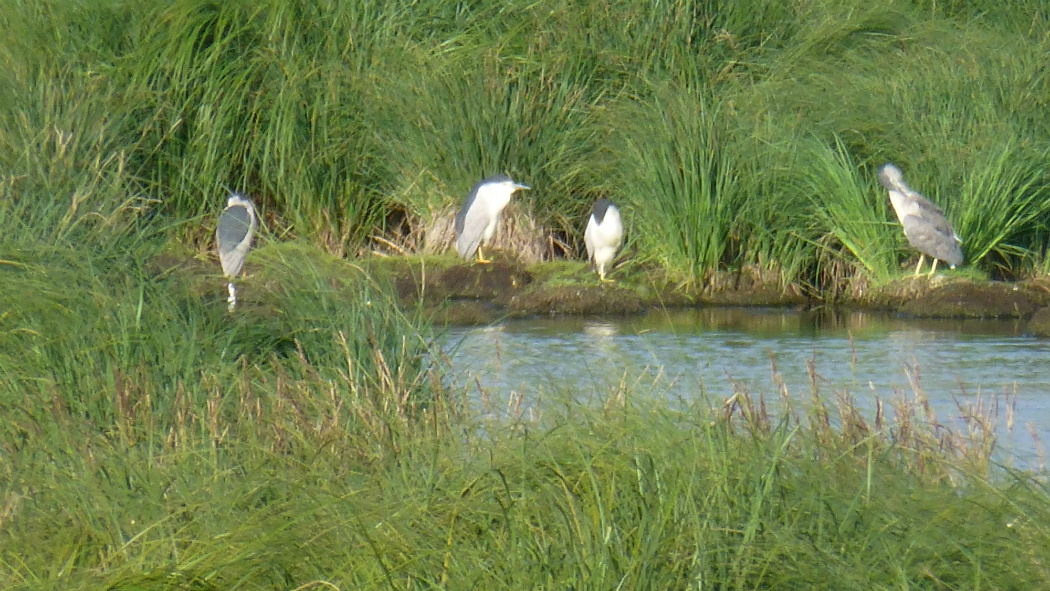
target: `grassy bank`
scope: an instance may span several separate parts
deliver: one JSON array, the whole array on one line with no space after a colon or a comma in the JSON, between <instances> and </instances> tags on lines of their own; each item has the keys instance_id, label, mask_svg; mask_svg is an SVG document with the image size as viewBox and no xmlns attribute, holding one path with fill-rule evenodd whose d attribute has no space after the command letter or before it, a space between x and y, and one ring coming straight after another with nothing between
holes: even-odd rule
<instances>
[{"instance_id":1,"label":"grassy bank","mask_svg":"<svg viewBox=\"0 0 1050 591\"><path fill-rule=\"evenodd\" d=\"M0 249L0 520L0 588L121 590L522 588L829 588L1040 588L1050 580L1043 554L1050 539L1050 496L1043 481L994 468L989 426L979 414L970 419L971 439L928 422L920 406L891 400L875 423L856 414L847 396L831 404L781 406L744 391L698 392L695 402L670 404L655 391L566 392L566 402L549 401L535 421L513 411L504 422L466 401L471 385L449 382L423 316L396 308L389 291L355 266L301 242L266 239L249 258L237 313L226 313L223 283L214 262L174 251L164 232L129 232L107 241L83 224L76 248L23 238Z\"/></svg>"},{"instance_id":2,"label":"grassy bank","mask_svg":"<svg viewBox=\"0 0 1050 591\"><path fill-rule=\"evenodd\" d=\"M885 161L897 162L913 185L944 206L961 236L969 263L981 273L1011 277L1044 270L1048 215L1045 162L1050 148L1050 83L1044 62L1050 40L1050 10L1041 2L820 2L790 7L758 0L729 7L707 2L564 6L556 2L452 4L435 0L400 7L383 2L145 2L50 0L2 6L0 142L4 218L53 229L61 219L42 219L40 201L75 202L78 212L106 214L131 201L181 221L214 214L228 186L256 197L277 234L299 236L340 256L367 248L372 235L403 240L397 221L407 215L410 246L445 249L448 213L476 179L502 169L535 187L522 209L542 230L534 236L548 256L578 255L584 217L595 197L612 197L626 209L630 255L691 281L702 281L714 270L758 266L816 293L837 289L855 277L884 281L912 257L873 173ZM175 232L184 243L203 244L208 228L188 223Z\"/></svg>"},{"instance_id":3,"label":"grassy bank","mask_svg":"<svg viewBox=\"0 0 1050 591\"><path fill-rule=\"evenodd\" d=\"M980 420L972 421L974 440L926 423L921 407L889 400L879 422L864 421L844 397L835 406L783 407L743 391L698 393L696 402L674 408L646 392L566 393L587 402L548 403L537 421L516 414L497 422L465 404L465 384L445 384L414 360L413 333L400 326L404 341L371 341L368 326L394 322L378 298L354 311L331 326L316 312L290 312L286 323L224 317L221 285L208 311L187 304L165 321L147 304L135 328L135 294L122 306L100 295L69 309L86 318L112 317L72 336L27 320L4 326L0 484L0 586L6 589L222 590L233 589L654 589L862 589L1041 588L1050 581L1044 552L1050 540L1050 498L1044 482L992 470ZM281 300L282 310L306 309L322 289ZM265 304L242 302L249 316ZM243 356L226 357L239 343Z\"/></svg>"},{"instance_id":4,"label":"grassy bank","mask_svg":"<svg viewBox=\"0 0 1050 591\"><path fill-rule=\"evenodd\" d=\"M228 589L695 588L735 589L826 588L1040 588L1050 582L1044 551L1050 541L1050 497L1044 480L995 468L989 417L972 414L967 435L930 422L921 404L889 399L876 420L858 415L848 394L823 403L815 376L811 404L782 404L742 390L697 393L695 401L672 403L645 389L564 393L566 401L549 400L535 419L513 407L504 421L467 400L472 384L449 383L424 318L397 309L387 290L351 265L297 242L266 242L250 257L237 314L226 314L223 281L211 261L174 256L164 240L139 239L138 248L66 248L27 242L3 247L0 270L0 447L0 584L5 589L224 590Z\"/></svg>"}]
</instances>

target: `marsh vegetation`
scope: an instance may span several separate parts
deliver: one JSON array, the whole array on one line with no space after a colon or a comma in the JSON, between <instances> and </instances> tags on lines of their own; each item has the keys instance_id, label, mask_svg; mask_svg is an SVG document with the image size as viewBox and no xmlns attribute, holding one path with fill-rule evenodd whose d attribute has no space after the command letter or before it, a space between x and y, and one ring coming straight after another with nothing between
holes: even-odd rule
<instances>
[{"instance_id":1,"label":"marsh vegetation","mask_svg":"<svg viewBox=\"0 0 1050 591\"><path fill-rule=\"evenodd\" d=\"M567 404L537 420L486 421L448 379L426 314L395 303L390 288L352 260L381 240L410 252L446 249L450 212L477 178L506 171L535 189L511 217L544 258L579 255L586 212L599 196L622 205L631 270L662 273L681 283L704 283L716 270L755 268L815 294L891 279L911 257L873 173L887 159L906 169L911 184L942 205L961 236L972 274L1016 278L1047 271L1050 9L1043 1L646 3L452 2L14 0L0 5L0 587L7 589L478 589L1033 588L1047 587L1050 497L1039 475L998 471L985 453L905 407L877 424L821 404L772 409L746 391L697 393L696 404L671 410L642 390L597 404ZM230 316L210 239L228 187L245 192L259 204L264 226L237 313Z\"/></svg>"},{"instance_id":2,"label":"marsh vegetation","mask_svg":"<svg viewBox=\"0 0 1050 591\"><path fill-rule=\"evenodd\" d=\"M403 6L380 2L77 2L51 1L5 5L0 156L6 201L0 214L12 224L60 239L85 215L118 224L116 213L130 207L164 217L177 240L202 246L209 235L199 216L212 214L225 186L245 191L261 203L272 233L302 238L339 256L368 249L371 237L385 237L409 250L447 249L451 237L441 235L449 213L475 181L499 170L534 186L517 211L548 256L579 255L586 212L598 196L624 206L632 261L654 264L685 280L701 281L714 270L752 265L781 273L784 280L819 292L857 277L885 281L911 256L874 173L887 160L899 164L912 185L943 206L963 240L967 262L979 274L1013 277L1046 270L1050 80L1044 62L1050 39L1050 12L1042 2L822 2L793 5L759 0L727 7L709 2L540 4L422 2Z\"/></svg>"}]
</instances>

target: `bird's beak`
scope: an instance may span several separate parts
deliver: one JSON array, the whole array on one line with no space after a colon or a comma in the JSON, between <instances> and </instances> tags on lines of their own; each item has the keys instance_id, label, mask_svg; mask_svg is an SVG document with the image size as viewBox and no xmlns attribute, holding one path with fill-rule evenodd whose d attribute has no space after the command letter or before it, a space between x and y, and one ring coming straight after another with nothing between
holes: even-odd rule
<instances>
[{"instance_id":1,"label":"bird's beak","mask_svg":"<svg viewBox=\"0 0 1050 591\"><path fill-rule=\"evenodd\" d=\"M531 189L528 185L518 184L514 184L513 186L515 190L529 190Z\"/></svg>"}]
</instances>

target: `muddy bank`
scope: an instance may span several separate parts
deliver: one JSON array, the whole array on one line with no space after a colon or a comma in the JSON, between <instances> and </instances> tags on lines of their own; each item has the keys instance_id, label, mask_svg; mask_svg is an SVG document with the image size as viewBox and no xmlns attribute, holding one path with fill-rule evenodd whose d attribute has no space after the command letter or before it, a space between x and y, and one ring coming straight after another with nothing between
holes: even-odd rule
<instances>
[{"instance_id":1,"label":"muddy bank","mask_svg":"<svg viewBox=\"0 0 1050 591\"><path fill-rule=\"evenodd\" d=\"M465 265L457 262L446 266L414 260L386 260L379 267L382 272L391 274L398 297L404 302L423 300L427 304L445 306L450 322L488 322L500 317L545 314L592 314L621 315L636 314L653 305L659 294L667 294L675 298L671 305L685 305L691 302L681 294L676 294L667 286L662 285L647 289L634 285L614 283L601 284L595 275L591 282L558 262L527 269L513 263L499 260L487 265Z\"/></svg>"},{"instance_id":2,"label":"muddy bank","mask_svg":"<svg viewBox=\"0 0 1050 591\"><path fill-rule=\"evenodd\" d=\"M659 269L635 267L614 272L615 283L601 283L589 266L577 261L558 260L527 267L501 258L489 265L467 264L455 257L367 257L351 261L309 250L273 247L262 250L246 264L247 277L242 277L244 305L265 304L266 295L288 270L283 263L275 274L272 263L290 257L324 267L323 273L338 276L348 273L350 267L393 285L403 306L423 304L440 313L439 319L459 324L489 323L505 317L527 317L539 315L634 315L651 310L706 306L817 308L831 305L848 309L883 310L921 318L994 318L1026 320L1029 333L1050 338L1050 278L1015 283L979 281L947 273L932 278L907 276L877 287L854 287L849 297L839 297L831 304L820 297L806 297L797 286L782 285L777 274L751 269L713 274L700 286L685 286L668 279ZM146 264L148 273L159 276L173 273L185 279L187 293L197 297L225 299L225 284L214 262L185 251L163 253Z\"/></svg>"},{"instance_id":3,"label":"muddy bank","mask_svg":"<svg viewBox=\"0 0 1050 591\"><path fill-rule=\"evenodd\" d=\"M384 259L376 268L390 275L401 301L442 305L450 322L465 323L489 322L500 317L567 314L574 315L629 315L655 308L698 306L749 306L810 308L827 304L820 299L805 297L797 286L782 286L775 276L751 270L716 273L697 289L676 284L654 270L617 274L617 283L602 284L586 264L570 261L559 261L526 268L509 261L498 260L490 265L464 264L459 260ZM980 281L949 275L930 277L905 277L888 284L859 290L852 297L835 301L837 306L896 311L910 316L936 318L1029 318L1050 304L1050 280L1015 283ZM1050 312L1046 312L1046 332L1050 335Z\"/></svg>"},{"instance_id":4,"label":"muddy bank","mask_svg":"<svg viewBox=\"0 0 1050 591\"><path fill-rule=\"evenodd\" d=\"M1029 318L1040 308L1050 305L1050 283L1043 281L1008 282L986 281L975 281L969 278L940 275L931 279L924 276L903 278L860 293L846 304L858 307L899 311L904 314L917 317L944 318Z\"/></svg>"},{"instance_id":5,"label":"muddy bank","mask_svg":"<svg viewBox=\"0 0 1050 591\"><path fill-rule=\"evenodd\" d=\"M809 306L809 300L790 290L786 291L749 274L725 274L714 279L704 289L691 289L662 278L658 273L641 273L603 284L591 269L582 263L566 261L547 263L527 268L505 261L497 261L487 265L464 265L458 261L448 266L404 259L397 261L387 261L380 266L392 274L394 285L400 299L405 302L422 300L427 303L445 305L450 322L486 322L501 317L519 317L539 315L628 315L641 313L652 308L669 308L705 305L740 306Z\"/></svg>"}]
</instances>

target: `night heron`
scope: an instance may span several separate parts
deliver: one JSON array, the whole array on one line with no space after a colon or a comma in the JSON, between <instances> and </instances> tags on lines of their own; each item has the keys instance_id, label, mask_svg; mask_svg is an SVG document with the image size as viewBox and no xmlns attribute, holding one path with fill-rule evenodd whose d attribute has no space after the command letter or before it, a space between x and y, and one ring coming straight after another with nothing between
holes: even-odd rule
<instances>
[{"instance_id":1,"label":"night heron","mask_svg":"<svg viewBox=\"0 0 1050 591\"><path fill-rule=\"evenodd\" d=\"M466 259L472 258L476 252L478 263L491 263L483 257L481 246L488 243L495 233L499 222L501 212L509 202L513 193L517 191L531 189L526 185L516 183L507 175L501 174L482 180L473 186L455 220L455 229L458 235L456 246L459 255Z\"/></svg>"},{"instance_id":2,"label":"night heron","mask_svg":"<svg viewBox=\"0 0 1050 591\"><path fill-rule=\"evenodd\" d=\"M258 224L258 220L253 204L238 193L232 193L228 199L227 204L219 218L216 230L216 237L221 265L225 276L230 280L228 284L229 298L228 296L229 310L232 312L236 304L236 291L233 280L240 274Z\"/></svg>"},{"instance_id":3,"label":"night heron","mask_svg":"<svg viewBox=\"0 0 1050 591\"><path fill-rule=\"evenodd\" d=\"M594 265L602 282L609 282L613 281L605 278L606 267L615 257L623 237L623 227L621 217L617 207L608 199L602 198L595 201L584 235L588 258Z\"/></svg>"},{"instance_id":4,"label":"night heron","mask_svg":"<svg viewBox=\"0 0 1050 591\"><path fill-rule=\"evenodd\" d=\"M941 208L910 188L903 180L901 171L892 164L886 164L879 171L879 181L889 192L889 198L898 218L902 225L909 244L920 252L920 258L914 275L918 275L924 260L924 256L930 256L933 260L930 276L934 274L938 260L946 261L953 269L964 261L960 247L961 241L952 229Z\"/></svg>"}]
</instances>

